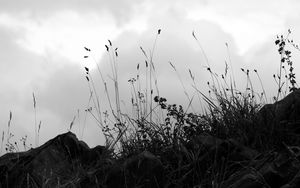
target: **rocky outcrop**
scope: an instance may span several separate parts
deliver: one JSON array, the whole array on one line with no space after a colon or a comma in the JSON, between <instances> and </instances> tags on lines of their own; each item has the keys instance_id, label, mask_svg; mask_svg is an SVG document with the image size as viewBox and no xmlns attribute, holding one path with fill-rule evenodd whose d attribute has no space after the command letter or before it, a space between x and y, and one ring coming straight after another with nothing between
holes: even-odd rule
<instances>
[{"instance_id":1,"label":"rocky outcrop","mask_svg":"<svg viewBox=\"0 0 300 188\"><path fill-rule=\"evenodd\" d=\"M267 104L263 106L259 113L260 117L264 124L267 124L274 123L274 121L280 122L284 121L295 122L299 122L300 120L300 89L296 89L295 91L287 95L286 97L279 101L274 103L275 104Z\"/></svg>"},{"instance_id":2,"label":"rocky outcrop","mask_svg":"<svg viewBox=\"0 0 300 188\"><path fill-rule=\"evenodd\" d=\"M97 146L91 149L83 142L78 140L73 133L69 132L58 136L39 147L25 152L13 153L8 153L0 157L0 187L59 187L93 187L97 188L101 187L114 188L133 187L138 185L145 188L158 187L163 187L164 183L164 169L162 164L158 158L149 152L145 151L135 156L129 158L122 162L119 162L111 156L109 151L103 146Z\"/></svg>"},{"instance_id":3,"label":"rocky outcrop","mask_svg":"<svg viewBox=\"0 0 300 188\"><path fill-rule=\"evenodd\" d=\"M274 188L293 187L293 188L300 187L299 175L300 171L299 153L295 153L291 147L286 146L286 148L280 151L272 151L261 155L257 157L242 168L238 171L232 174L228 179L223 182L222 187L226 188L231 187L231 188L250 187L270 187Z\"/></svg>"},{"instance_id":4,"label":"rocky outcrop","mask_svg":"<svg viewBox=\"0 0 300 188\"><path fill-rule=\"evenodd\" d=\"M261 135L256 135L261 137L257 140L262 140L262 142L272 142L277 145L283 142L289 145L300 145L300 89L296 89L295 91L289 94L281 100L272 104L267 104L261 108L257 115L257 123L256 129L261 131Z\"/></svg>"},{"instance_id":5,"label":"rocky outcrop","mask_svg":"<svg viewBox=\"0 0 300 188\"><path fill-rule=\"evenodd\" d=\"M165 182L164 173L164 168L161 162L158 158L148 151L145 151L137 155L129 158L125 160L125 162L121 165L116 165L109 171L106 179L106 183L107 187L112 188L137 187L150 188L155 187L160 188L164 187Z\"/></svg>"},{"instance_id":6,"label":"rocky outcrop","mask_svg":"<svg viewBox=\"0 0 300 188\"><path fill-rule=\"evenodd\" d=\"M58 136L39 147L25 152L11 153L6 154L0 158L0 187L54 187L58 184L63 185L70 185L83 177L88 174L81 169L88 169L97 166L97 163L106 150L102 145L91 149L83 142L78 140L74 134L70 132Z\"/></svg>"},{"instance_id":7,"label":"rocky outcrop","mask_svg":"<svg viewBox=\"0 0 300 188\"><path fill-rule=\"evenodd\" d=\"M217 160L221 158L221 157L225 157L231 160L236 161L240 161L253 159L258 153L258 152L241 144L233 139L227 139L225 140L217 138L208 134L204 133L194 138L191 143L188 144L188 147L193 150L201 150L208 155L210 159L213 155L216 159Z\"/></svg>"},{"instance_id":8,"label":"rocky outcrop","mask_svg":"<svg viewBox=\"0 0 300 188\"><path fill-rule=\"evenodd\" d=\"M109 156L105 147L100 146L90 149L85 143L78 141L75 135L69 132L58 136L44 144L43 146L25 152L15 153L8 153L0 158L0 187L77 187L114 188L137 187L149 188L154 187L172 187L169 181L167 183L167 174L160 158L147 151L141 153L119 161ZM260 153L241 144L232 139L223 140L207 134L202 134L195 138L191 145L187 145L186 149L200 151L200 155L197 161L202 168L200 173L209 173L211 165L221 166L227 164L225 173L219 187L244 188L250 187L295 188L300 186L300 148L295 146L284 146L282 150ZM212 185L207 184L203 187L211 187Z\"/></svg>"}]
</instances>

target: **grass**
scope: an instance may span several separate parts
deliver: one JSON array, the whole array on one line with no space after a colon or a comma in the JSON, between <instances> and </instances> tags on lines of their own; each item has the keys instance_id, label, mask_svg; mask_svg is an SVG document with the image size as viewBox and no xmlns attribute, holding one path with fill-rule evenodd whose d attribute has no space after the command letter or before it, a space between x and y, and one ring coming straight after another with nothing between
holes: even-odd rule
<instances>
[{"instance_id":1,"label":"grass","mask_svg":"<svg viewBox=\"0 0 300 188\"><path fill-rule=\"evenodd\" d=\"M207 63L207 70L211 76L210 82L208 82L209 94L205 95L197 86L195 82L195 75L189 70L190 77L196 94L189 95L175 66L170 62L171 66L176 73L182 87L185 95L189 102L186 109L177 104L168 104L166 98L160 96L155 71L153 56L158 37L162 31L158 30L153 47L148 55L141 46L141 50L145 57L146 69L145 73L146 77L145 89L142 90L140 78L140 64L137 65L137 77L129 79L132 91L132 116L120 112L115 118L114 128L112 129L106 127L105 132L113 142L108 142L112 148L119 144L115 151L118 152L118 158L125 158L139 153L145 150L149 151L158 156L160 156L168 175L168 181L177 186L186 186L203 185L208 182L212 184L211 187L218 187L224 178L228 167L226 163L216 165L218 161L211 159L207 168L211 170L212 174L198 174L202 171L199 166L195 165L200 159L200 150L192 150L185 148L196 136L205 133L223 139L229 139L233 138L244 145L260 151L273 148L287 137L277 142L267 140L277 140L280 133L267 130L262 126L257 124L257 114L261 107L268 102L266 92L259 74L256 69L252 71L247 69L241 68L242 73L246 76L246 86L244 91L237 90L231 59L227 42L226 44L229 60L229 66L226 61L224 74L219 77L214 73L206 54L194 32L192 34L198 45ZM293 71L293 64L291 60L291 51L286 49L288 44L297 49L297 47L289 37L291 33L289 29L286 37L278 36L275 43L278 47L278 52L280 56L280 62L279 73L274 75L274 79L278 88L277 92L273 99L275 102L285 97L287 93L295 90L296 86L295 75ZM201 106L206 103L207 108L203 109L204 114L195 113L193 109L193 102L195 95L199 100L203 99ZM118 56L111 53L113 61L111 61L115 85L117 85L116 72L117 64L116 60ZM252 74L256 76L261 86L261 91L255 92L252 81ZM120 111L120 107L116 95L116 99L115 108ZM106 46L108 52L110 52L111 42L110 47ZM155 95L154 92L153 81L155 84ZM113 108L111 104L111 110L114 115ZM193 112L188 112L191 108ZM111 131L115 129L117 133ZM285 137L281 133L280 137Z\"/></svg>"},{"instance_id":2,"label":"grass","mask_svg":"<svg viewBox=\"0 0 300 188\"><path fill-rule=\"evenodd\" d=\"M204 148L193 148L191 144L197 136L205 134L222 139L234 139L246 146L261 151L273 148L287 137L283 133L267 130L262 126L257 124L257 113L268 100L261 78L258 71L241 68L241 72L246 78L245 88L242 92L236 86L228 43L226 47L229 61L225 63L224 73L219 76L215 73L199 40L194 31L192 34L204 57L207 65L206 69L210 75L211 80L207 84L209 92L206 94L198 88L193 72L189 69L189 74L194 91L192 95L189 94L175 65L170 62L170 66L175 72L189 102L185 110L181 104L169 104L166 98L160 95L156 73L154 58L156 46L162 30L158 30L152 47L148 54L141 46L141 51L145 58L145 65L137 64L136 75L128 80L131 91L131 114L122 111L120 98L118 70L118 50L109 39L105 46L109 60L111 71L109 78L113 82L114 95L109 94L108 82L104 77L98 64L93 56L91 49L85 47L87 54L84 58L89 58L96 63L96 67L101 79L100 83L104 88L107 101L110 109L103 109L100 100L100 95L96 88L97 83L88 67L84 67L90 95L85 113L90 114L104 134L107 147L114 151L115 158L121 161L146 150L160 157L167 175L167 181L171 187L188 187L199 186L220 187L223 181L228 175L232 164L227 159L227 155L221 161L216 159L216 155L206 159L206 166L199 165L205 152ZM297 85L291 55L291 51L287 49L289 45L298 50L298 46L288 37L291 33L289 29L287 36L278 36L275 41L280 57L279 73L273 76L278 89L273 98L275 102L285 97L287 93L295 90ZM19 150L17 144L11 144L10 139L13 135L9 132L13 113L10 112L6 144L6 152L14 152ZM38 141L41 123L37 126L36 113L36 100L33 92L36 139L34 144L38 145ZM258 79L261 86L261 91L255 91L252 83L253 75ZM202 109L201 113L195 111L193 105L196 97ZM75 119L75 115L69 127L71 131ZM23 144L26 150L26 138L24 137ZM3 131L1 149L5 137ZM100 185L103 181L96 178Z\"/></svg>"}]
</instances>

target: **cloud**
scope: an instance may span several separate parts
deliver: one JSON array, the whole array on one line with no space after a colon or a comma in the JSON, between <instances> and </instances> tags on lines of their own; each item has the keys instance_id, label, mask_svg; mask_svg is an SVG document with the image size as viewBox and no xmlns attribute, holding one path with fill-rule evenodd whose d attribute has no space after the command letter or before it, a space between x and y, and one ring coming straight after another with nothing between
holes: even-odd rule
<instances>
[{"instance_id":1,"label":"cloud","mask_svg":"<svg viewBox=\"0 0 300 188\"><path fill-rule=\"evenodd\" d=\"M10 1L0 0L1 6L0 11L5 12L11 12L14 14L29 14L33 19L37 17L43 16L47 17L53 13L68 10L72 10L77 12L81 12L87 14L90 12L107 12L114 16L115 20L116 20L121 24L128 21L131 17L133 12L136 7L144 1L130 0L122 0L124 1L112 0L108 1L102 0L92 0L88 1L82 0L67 0L51 1L47 0L43 1L36 0L22 1L14 0Z\"/></svg>"},{"instance_id":2,"label":"cloud","mask_svg":"<svg viewBox=\"0 0 300 188\"><path fill-rule=\"evenodd\" d=\"M83 67L88 66L94 78L96 88L101 101L102 110L109 109L104 89L98 71L95 67L95 62L98 62L109 88L111 99L114 95L112 82L109 77L111 70L108 57L104 46L109 38L118 49L119 82L121 95L121 99L126 103L126 107L122 106L124 110L131 111L131 86L127 79L137 76L136 66L140 64L140 77L145 76L145 58L140 49L141 45L148 55L152 49L158 29L163 29L158 37L153 59L155 67L160 95L167 98L169 103L188 104L184 91L188 92L190 96L195 95L188 69L194 74L198 88L202 91L208 91L206 83L210 80L210 75L204 67L208 65L200 48L192 35L194 31L208 59L213 71L219 74L224 73L225 61L233 67L235 78L242 90L245 86L246 76L240 72L240 68L251 69L257 68L261 74L263 82L267 77L267 83L265 87L271 88L272 78L268 78L277 68L278 56L273 40L275 35L282 33L285 29L298 23L297 8L300 4L290 1L281 7L282 1L270 2L249 2L231 1L226 3L217 1L183 1L179 0L169 1L115 1L88 1L78 0L72 1L64 0L55 2L34 0L29 2L0 1L0 34L1 40L0 71L1 105L0 117L2 125L7 125L9 110L13 111L14 123L14 131L19 135L27 134L34 139L34 115L31 92L35 92L37 100L37 119L42 120L41 143L66 130L79 108L82 112L74 125L74 131L81 136L84 125L85 113L83 112L87 105L89 93ZM83 139L92 146L103 142L101 131L92 117L88 115ZM90 48L95 59L83 49L84 45ZM180 78L170 65L169 62L175 65ZM260 85L256 78L255 87L259 89ZM194 108L200 107L195 98ZM295 27L295 42L298 36ZM84 59L83 55L89 55L89 59ZM229 43L228 52L225 43Z\"/></svg>"},{"instance_id":3,"label":"cloud","mask_svg":"<svg viewBox=\"0 0 300 188\"><path fill-rule=\"evenodd\" d=\"M94 14L88 14L84 16L75 12L69 11L65 11L54 14L46 19L41 20L41 22L35 21L27 17L23 18L19 18L5 14L0 15L0 23L3 27L8 28L16 33L15 40L16 43L25 49L41 56L44 56L51 59L58 56L67 58L70 61L79 63L82 59L84 51L82 47L86 46L95 47L104 42L108 36L115 37L118 33L115 26L110 23L110 18L106 16L104 19ZM99 23L98 27L95 23Z\"/></svg>"},{"instance_id":4,"label":"cloud","mask_svg":"<svg viewBox=\"0 0 300 188\"><path fill-rule=\"evenodd\" d=\"M38 109L39 119L43 121L43 129L44 141L60 133L67 131L74 116L76 116L73 131L80 137L82 133L81 132L83 128L83 120L85 115L84 111L88 106L89 89L88 89L83 70L81 66L69 64L65 64L65 66L59 68L53 73L48 75L48 79L43 84L47 87L41 87L36 90L37 103ZM103 138L101 138L100 129L96 125L95 121L91 122L92 118L90 117L87 125L89 128L86 130L87 142L92 145L99 144L99 139L103 144ZM32 106L31 102L26 104L28 107ZM80 114L78 119L78 109ZM94 134L94 138L90 136ZM98 129L96 132L94 128ZM97 140L96 134L99 138Z\"/></svg>"},{"instance_id":5,"label":"cloud","mask_svg":"<svg viewBox=\"0 0 300 188\"><path fill-rule=\"evenodd\" d=\"M148 20L149 29L138 35L134 32L125 32L112 42L118 49L119 56L118 60L119 72L119 82L121 89L123 100L130 104L130 85L128 81L131 77L136 77L137 72L136 67L140 63L140 77L145 76L145 60L147 60L140 49L141 45L146 52L149 58L158 29L162 29L161 33L158 37L153 60L154 62L160 95L166 97L170 103L177 103L185 105L188 103L179 79L176 72L172 68L169 63L170 62L175 65L185 87L191 95L195 92L191 86L192 82L190 78L188 70L192 70L193 74L195 75L198 86L202 91L207 90L206 82L210 80L210 76L206 70L207 63L200 49L192 35L192 31L194 30L208 57L213 70L219 73L223 73L225 66L225 60L229 60L225 43L227 42L230 46L231 52L231 56L234 66L243 64L241 57L235 53L237 48L231 35L225 32L217 25L213 23L205 21L191 21L181 16L181 12L174 9L170 9L165 12L159 12ZM104 56L101 62L101 70L107 74L110 72L109 60ZM145 84L141 87L145 88Z\"/></svg>"},{"instance_id":6,"label":"cloud","mask_svg":"<svg viewBox=\"0 0 300 188\"><path fill-rule=\"evenodd\" d=\"M180 10L176 6L172 7L165 7L157 10L156 14L148 16L143 18L147 26L142 30L135 29L133 26L128 26L112 40L119 53L118 63L119 67L119 79L121 98L126 104L127 110L130 110L131 87L127 80L136 76L136 67L139 62L141 67L145 67L145 58L139 48L142 46L146 51L149 56L158 29L162 29L161 35L158 36L157 45L155 49L154 60L160 94L168 99L170 103L187 104L187 100L179 79L169 63L173 63L181 76L182 81L190 95L194 93L189 76L188 69L190 69L196 77L198 87L204 90L206 89L205 83L209 80L209 75L204 67L208 65L196 42L193 38L192 33L193 29L205 51L214 70L218 72L224 70L225 60L228 56L226 51L225 42L230 43L230 48L234 50L231 55L233 60L241 58L235 52L236 47L233 39L230 34L225 32L216 24L206 21L192 21L184 17L185 13ZM19 49L23 48L24 52L20 51L18 54L24 53L29 54L33 57L46 57L45 61L46 65L42 64L38 65L39 69L35 71L33 75L38 75L39 70L43 73L49 68L52 70L46 72L42 80L38 81L31 78L30 89L35 85L34 89L38 102L38 119L42 120L44 134L43 139L50 138L61 131L66 130L70 122L79 108L83 112L88 99L89 92L84 79L83 65L89 66L88 62L84 62L82 56L78 57L85 63L80 66L71 63L73 59L66 55L63 44L60 49L55 49L64 37L70 37L72 29L76 30L76 24L68 23L72 16L78 17L77 13L71 12L65 12L63 13L54 14L43 22L39 24L29 19L29 23L15 19L16 25L13 21L5 27L12 27L18 33L18 27L27 29L21 37L17 35L19 37L14 44L19 45ZM108 58L105 54L100 60L100 68L104 75L109 87L111 98L114 96L112 83L108 76L111 72ZM100 98L103 105L102 110L109 109L103 87L96 69L91 69ZM92 145L99 141L96 136L100 131L89 116L89 127L86 131L86 136L87 142ZM27 95L27 99L22 99L23 110L32 111L32 103L31 95ZM89 34L91 27L87 27L87 30L83 30L81 34L88 33L84 36L95 36L95 33ZM43 47L38 45L46 45L43 50L52 53L45 55L45 52L41 53L34 51ZM74 36L74 42L70 42L70 46L77 46L84 47L76 41ZM100 41L97 45L104 49L104 44ZM91 44L92 53L97 52ZM55 25L55 20L59 20L62 22ZM35 36L39 36L39 40L34 40ZM62 23L65 23L66 33ZM74 54L80 54L75 49ZM55 41L55 35L59 40ZM52 29L58 27L57 31ZM32 30L28 29L33 25ZM18 41L25 41L23 44ZM63 21L63 16L67 18ZM141 77L143 73L141 70ZM97 128L99 132L95 131Z\"/></svg>"},{"instance_id":7,"label":"cloud","mask_svg":"<svg viewBox=\"0 0 300 188\"><path fill-rule=\"evenodd\" d=\"M277 33L283 32L282 28L284 28L285 20L288 19L288 15L293 14L299 8L299 4L296 5L291 3L291 1L278 1L274 2L264 1L250 1L244 2L233 0L224 2L211 1L205 6L197 6L191 7L191 9L188 13L188 18L195 20L205 20L213 22L219 25L225 31L232 34L238 46L238 52L242 55L246 54L248 50L254 46L261 45L266 42ZM281 5L285 4L285 6Z\"/></svg>"},{"instance_id":8,"label":"cloud","mask_svg":"<svg viewBox=\"0 0 300 188\"><path fill-rule=\"evenodd\" d=\"M111 18L109 11L105 10L99 13L92 11L81 12L81 7L63 9L53 7L51 11L52 4L48 7L47 2L44 4L20 4L16 7L11 6L9 1L2 8L0 15L0 21L1 41L0 48L3 52L0 58L1 62L1 75L4 79L0 80L0 88L7 88L1 99L2 109L1 113L2 125L6 124L7 115L11 109L14 115L14 129L10 129L16 134L17 140L26 133L29 137L29 143L33 143L34 133L34 115L32 104L32 92L35 92L38 102L38 120L42 120L42 142L43 142L61 132L67 130L69 124L78 108L83 111L86 106L88 95L88 89L84 86L84 77L81 73L82 67L73 63L83 61L84 46L92 47L95 52L99 51L96 57L101 56L104 50L104 43L109 37L113 38L122 31L117 29L119 22L127 19L128 12L120 13L119 9L131 10L125 6L115 7L116 14L120 14L118 20ZM99 134L101 130L96 126L93 127L87 126L89 132L87 142L94 145L99 141L95 134L97 133L100 140L103 144L103 139ZM126 30L134 30L139 31L142 29L135 26L142 21L138 21L129 22L124 26ZM96 124L88 119L87 123ZM43 13L44 7L48 10ZM92 7L93 11L98 7ZM85 7L90 10L89 6ZM2 130L6 130L5 126Z\"/></svg>"},{"instance_id":9,"label":"cloud","mask_svg":"<svg viewBox=\"0 0 300 188\"><path fill-rule=\"evenodd\" d=\"M11 132L16 135L16 140L20 140L18 139L26 134L30 133L28 127L32 124L31 117L32 113L25 106L27 100L32 100L30 98L35 86L42 82L45 73L46 75L48 71L44 71L44 74L40 72L43 68L43 64L39 62L44 60L38 56L33 56L29 53L25 51L17 45L14 41L15 33L7 29L0 29L1 42L0 47L1 52L0 59L0 87L1 89L0 94L1 96L0 101L1 105L0 116L1 129L0 130L2 135L2 131L7 131L7 124L9 117L9 112L12 111L13 117L11 127ZM35 84L31 84L34 82Z\"/></svg>"}]
</instances>

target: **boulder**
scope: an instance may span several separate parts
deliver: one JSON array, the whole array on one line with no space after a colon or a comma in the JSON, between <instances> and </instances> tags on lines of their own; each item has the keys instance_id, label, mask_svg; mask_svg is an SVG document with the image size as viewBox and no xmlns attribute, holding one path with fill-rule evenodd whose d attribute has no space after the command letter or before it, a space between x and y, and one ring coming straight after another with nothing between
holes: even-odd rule
<instances>
[{"instance_id":1,"label":"boulder","mask_svg":"<svg viewBox=\"0 0 300 188\"><path fill-rule=\"evenodd\" d=\"M286 97L281 100L276 102L273 104L265 104L259 112L259 115L264 124L272 123L275 121L279 122L283 121L287 121L292 122L300 121L300 89L296 89L296 90L287 95Z\"/></svg>"},{"instance_id":2,"label":"boulder","mask_svg":"<svg viewBox=\"0 0 300 188\"><path fill-rule=\"evenodd\" d=\"M225 139L225 140L218 138L215 137L205 133L195 137L189 144L188 142L188 148L195 151L196 150L201 150L203 154L206 154L209 159L215 158L218 161L220 161L222 157L226 158L232 161L240 161L249 160L253 159L257 154L258 156L258 152L241 144L233 139Z\"/></svg>"},{"instance_id":3,"label":"boulder","mask_svg":"<svg viewBox=\"0 0 300 188\"><path fill-rule=\"evenodd\" d=\"M121 168L119 164L111 168L106 179L106 184L108 188L121 188L132 187L151 188L155 187L160 188L164 187L165 182L164 181L164 169L162 164L158 157L147 151L144 152L126 159Z\"/></svg>"},{"instance_id":4,"label":"boulder","mask_svg":"<svg viewBox=\"0 0 300 188\"><path fill-rule=\"evenodd\" d=\"M221 185L222 188L229 188L227 187L234 188L264 188L268 187L264 182L263 178L256 172L250 169L248 169L244 171L239 173L234 174L231 178Z\"/></svg>"},{"instance_id":5,"label":"boulder","mask_svg":"<svg viewBox=\"0 0 300 188\"><path fill-rule=\"evenodd\" d=\"M300 186L300 171L299 171L290 182L281 187L282 188L299 188Z\"/></svg>"},{"instance_id":6,"label":"boulder","mask_svg":"<svg viewBox=\"0 0 300 188\"><path fill-rule=\"evenodd\" d=\"M123 168L122 164L114 164L109 170L106 176L105 180L105 184L107 187L108 188L123 188L125 187L125 183L124 166Z\"/></svg>"},{"instance_id":7,"label":"boulder","mask_svg":"<svg viewBox=\"0 0 300 188\"><path fill-rule=\"evenodd\" d=\"M267 104L262 107L257 114L257 123L255 124L257 132L255 135L255 139L252 139L253 143L250 143L256 147L261 147L273 145L273 146L277 147L283 142L289 145L296 145L300 144L300 88L291 93L281 100L272 104ZM270 149L269 147L264 149Z\"/></svg>"},{"instance_id":8,"label":"boulder","mask_svg":"<svg viewBox=\"0 0 300 188\"><path fill-rule=\"evenodd\" d=\"M66 186L80 183L82 177L86 176L87 174L85 170L96 166L101 156L106 150L104 146L98 146L91 149L83 142L78 140L74 134L70 132L62 134L50 140L43 145L25 152L12 153L8 153L0 157L0 187L56 187L58 184Z\"/></svg>"},{"instance_id":9,"label":"boulder","mask_svg":"<svg viewBox=\"0 0 300 188\"><path fill-rule=\"evenodd\" d=\"M234 173L226 180L222 183L222 187L226 188L229 187L235 188L242 187L266 187L279 188L283 186L288 187L296 187L293 185L299 185L299 177L300 163L297 157L290 147L286 147L286 148L280 151L274 151L267 153L261 155L256 158L246 166L238 171Z\"/></svg>"}]
</instances>

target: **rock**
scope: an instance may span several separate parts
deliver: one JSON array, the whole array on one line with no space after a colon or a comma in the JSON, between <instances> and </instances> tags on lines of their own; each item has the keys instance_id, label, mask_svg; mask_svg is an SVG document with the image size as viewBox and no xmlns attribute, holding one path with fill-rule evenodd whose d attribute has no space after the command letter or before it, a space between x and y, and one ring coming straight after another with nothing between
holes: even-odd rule
<instances>
[{"instance_id":1,"label":"rock","mask_svg":"<svg viewBox=\"0 0 300 188\"><path fill-rule=\"evenodd\" d=\"M267 104L261 108L257 114L257 121L256 128L257 132L253 145L258 145L254 147L264 147L264 145L272 145L277 147L283 142L289 145L295 145L300 144L300 89L298 89L293 92L289 94L281 100L272 104Z\"/></svg>"},{"instance_id":2,"label":"rock","mask_svg":"<svg viewBox=\"0 0 300 188\"><path fill-rule=\"evenodd\" d=\"M287 186L286 184L292 185L297 184L298 186L299 181L299 177L296 176L299 174L300 167L300 163L297 158L296 159L294 155L287 147L286 150L282 150L277 152L274 151L260 156L255 159L245 167L231 175L228 179L223 182L223 188L230 187L266 187L279 188L283 186Z\"/></svg>"},{"instance_id":3,"label":"rock","mask_svg":"<svg viewBox=\"0 0 300 188\"><path fill-rule=\"evenodd\" d=\"M126 159L121 168L120 165L116 165L110 170L106 179L106 183L108 188L121 188L132 187L151 188L155 187L160 188L164 187L165 182L164 181L164 170L163 166L161 162L158 158L148 151L144 151L138 155L132 157L128 159Z\"/></svg>"},{"instance_id":4,"label":"rock","mask_svg":"<svg viewBox=\"0 0 300 188\"><path fill-rule=\"evenodd\" d=\"M104 146L97 146L91 149L83 142L78 140L73 133L69 132L58 136L39 147L25 152L13 153L8 153L0 157L0 187L55 187L59 186L68 187L93 187L97 188L101 187L116 188L131 187L138 186L147 188L154 187L163 187L164 183L164 169L160 160L151 153L146 151L132 157L123 161L118 161L106 154L108 153Z\"/></svg>"},{"instance_id":5,"label":"rock","mask_svg":"<svg viewBox=\"0 0 300 188\"><path fill-rule=\"evenodd\" d=\"M290 182L281 187L282 188L299 188L300 186L300 171L299 171Z\"/></svg>"},{"instance_id":6,"label":"rock","mask_svg":"<svg viewBox=\"0 0 300 188\"><path fill-rule=\"evenodd\" d=\"M127 160L124 165L126 175L128 175L128 180L132 183L132 187L138 185L139 185L145 188L151 188L155 187L160 188L158 187L163 187L164 183L164 169L162 164L160 160L155 156L151 153L147 151L144 151L144 152ZM131 187L130 184L129 187Z\"/></svg>"},{"instance_id":7,"label":"rock","mask_svg":"<svg viewBox=\"0 0 300 188\"><path fill-rule=\"evenodd\" d=\"M108 173L106 177L105 183L107 187L108 188L124 188L125 186L125 182L124 167L120 164L116 164L112 166L108 172Z\"/></svg>"},{"instance_id":8,"label":"rock","mask_svg":"<svg viewBox=\"0 0 300 188\"><path fill-rule=\"evenodd\" d=\"M188 144L188 148L194 150L199 150L203 151L203 153L207 154L209 158L213 157L214 156L218 160L222 160L219 158L223 157L227 158L232 161L240 161L249 160L253 159L257 154L258 156L258 152L241 144L233 139L229 139L223 140L212 136L208 134L202 134L198 136L197 136L193 139L191 143Z\"/></svg>"},{"instance_id":9,"label":"rock","mask_svg":"<svg viewBox=\"0 0 300 188\"><path fill-rule=\"evenodd\" d=\"M80 177L86 176L86 174L82 169L91 167L95 167L101 156L105 150L105 146L99 146L91 149L83 142L78 140L74 134L70 132L58 136L39 147L25 152L13 153L8 153L0 157L0 187L32 187L56 187L58 184L67 186L73 184L80 183ZM77 180L73 178L77 176Z\"/></svg>"},{"instance_id":10,"label":"rock","mask_svg":"<svg viewBox=\"0 0 300 188\"><path fill-rule=\"evenodd\" d=\"M222 184L222 188L228 188L226 187L235 188L265 188L269 186L266 186L261 176L254 171L250 170L252 169L248 169L240 173L235 174L226 182Z\"/></svg>"},{"instance_id":11,"label":"rock","mask_svg":"<svg viewBox=\"0 0 300 188\"><path fill-rule=\"evenodd\" d=\"M243 168L245 164L247 164L253 160L259 153L256 151L241 144L233 139L224 139L217 138L208 134L202 134L197 136L189 143L187 145L188 150L199 155L197 158L197 162L196 166L199 166L198 171L193 173L201 174L203 179L211 178L214 177L213 180L218 182L228 178L231 175L237 171ZM215 172L224 172L224 174L220 176L216 177ZM211 186L209 182L207 182L208 184L203 185L204 187ZM185 183L188 183L195 180L190 180ZM202 182L199 179L198 182Z\"/></svg>"},{"instance_id":12,"label":"rock","mask_svg":"<svg viewBox=\"0 0 300 188\"><path fill-rule=\"evenodd\" d=\"M279 101L274 103L275 104L268 104L262 107L262 108L259 112L260 117L264 124L267 124L271 122L278 121L278 122L283 121L287 121L291 122L291 121L295 122L300 120L300 89L298 89L293 92L287 95L286 97Z\"/></svg>"}]
</instances>

